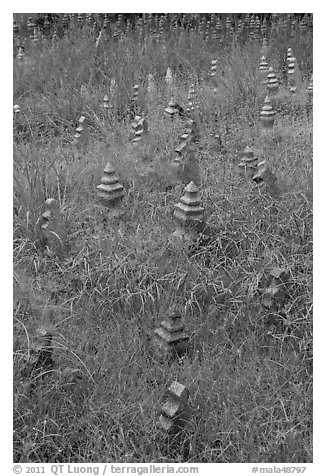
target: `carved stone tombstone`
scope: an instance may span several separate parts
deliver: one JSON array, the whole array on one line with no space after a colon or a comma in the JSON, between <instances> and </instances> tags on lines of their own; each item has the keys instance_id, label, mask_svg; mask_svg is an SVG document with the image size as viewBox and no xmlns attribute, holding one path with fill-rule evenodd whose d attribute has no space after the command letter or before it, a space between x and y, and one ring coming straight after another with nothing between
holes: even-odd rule
<instances>
[{"instance_id":1,"label":"carved stone tombstone","mask_svg":"<svg viewBox=\"0 0 326 476\"><path fill-rule=\"evenodd\" d=\"M161 322L160 327L155 330L154 335L153 342L157 356L160 358L165 359L173 358L177 356L180 357L186 353L188 349L188 344L189 338L184 331L184 325L182 321L181 314L177 307L172 306L166 314L165 319Z\"/></svg>"},{"instance_id":2,"label":"carved stone tombstone","mask_svg":"<svg viewBox=\"0 0 326 476\"><path fill-rule=\"evenodd\" d=\"M260 115L260 119L263 127L265 130L269 130L273 128L275 117L276 112L275 111L268 96L266 96Z\"/></svg>"},{"instance_id":3,"label":"carved stone tombstone","mask_svg":"<svg viewBox=\"0 0 326 476\"><path fill-rule=\"evenodd\" d=\"M268 67L268 63L265 56L262 56L260 61L259 68L259 74L261 82L261 84L266 84L268 81L267 76L269 68Z\"/></svg>"},{"instance_id":4,"label":"carved stone tombstone","mask_svg":"<svg viewBox=\"0 0 326 476\"><path fill-rule=\"evenodd\" d=\"M276 95L279 91L279 82L277 77L272 67L270 67L268 71L267 78L267 86L268 94L271 96Z\"/></svg>"},{"instance_id":5,"label":"carved stone tombstone","mask_svg":"<svg viewBox=\"0 0 326 476\"><path fill-rule=\"evenodd\" d=\"M254 152L252 148L248 146L247 146L244 151L241 158L241 162L239 164L240 169L244 172L245 175L252 179L256 172L258 163L258 158L254 156Z\"/></svg>"},{"instance_id":6,"label":"carved stone tombstone","mask_svg":"<svg viewBox=\"0 0 326 476\"><path fill-rule=\"evenodd\" d=\"M132 132L129 137L131 142L131 143L136 144L140 142L141 141L144 134L148 133L148 124L147 120L143 117L139 116L135 116L135 117L131 124Z\"/></svg>"},{"instance_id":7,"label":"carved stone tombstone","mask_svg":"<svg viewBox=\"0 0 326 476\"><path fill-rule=\"evenodd\" d=\"M204 209L201 205L198 195L198 189L194 183L195 182L190 182L185 188L185 194L181 198L179 203L175 205L174 218L176 225L176 231L174 232L174 236L184 238L196 239L199 229L204 225Z\"/></svg>"},{"instance_id":8,"label":"carved stone tombstone","mask_svg":"<svg viewBox=\"0 0 326 476\"><path fill-rule=\"evenodd\" d=\"M104 168L104 174L101 179L101 183L97 186L98 196L100 200L103 205L108 207L112 207L116 205L123 199L124 193L124 187L119 182L114 168L109 161Z\"/></svg>"},{"instance_id":9,"label":"carved stone tombstone","mask_svg":"<svg viewBox=\"0 0 326 476\"><path fill-rule=\"evenodd\" d=\"M176 381L174 381L168 389L166 394L165 401L162 406L159 414L158 423L162 434L166 437L175 437L181 432L188 420L189 409L188 408L189 390L182 384Z\"/></svg>"}]
</instances>

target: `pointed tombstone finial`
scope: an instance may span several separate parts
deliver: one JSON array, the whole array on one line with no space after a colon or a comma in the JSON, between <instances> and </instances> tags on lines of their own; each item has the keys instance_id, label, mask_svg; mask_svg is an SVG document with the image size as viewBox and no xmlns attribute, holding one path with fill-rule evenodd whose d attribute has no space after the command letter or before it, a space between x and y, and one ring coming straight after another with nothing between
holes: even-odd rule
<instances>
[{"instance_id":1,"label":"pointed tombstone finial","mask_svg":"<svg viewBox=\"0 0 326 476\"><path fill-rule=\"evenodd\" d=\"M192 238L197 235L197 229L204 221L204 208L200 205L201 203L198 196L198 189L194 182L190 182L185 188L185 194L181 198L178 204L175 205L174 218L176 225L176 230L174 235L178 237L185 237Z\"/></svg>"},{"instance_id":2,"label":"pointed tombstone finial","mask_svg":"<svg viewBox=\"0 0 326 476\"><path fill-rule=\"evenodd\" d=\"M260 115L260 119L262 124L265 129L272 129L274 124L275 119L275 115L276 113L272 106L271 102L268 96L266 96Z\"/></svg>"},{"instance_id":3,"label":"pointed tombstone finial","mask_svg":"<svg viewBox=\"0 0 326 476\"><path fill-rule=\"evenodd\" d=\"M211 63L211 68L210 77L213 84L213 91L215 95L217 92L216 75L217 64L217 60L212 60Z\"/></svg>"},{"instance_id":4,"label":"pointed tombstone finial","mask_svg":"<svg viewBox=\"0 0 326 476\"><path fill-rule=\"evenodd\" d=\"M188 342L189 338L184 331L184 325L182 321L181 313L176 306L172 306L167 312L163 321L161 322L160 327L155 330L154 335L153 344L155 345L155 349L159 358L167 359L172 358L177 356L180 357L188 351Z\"/></svg>"},{"instance_id":5,"label":"pointed tombstone finial","mask_svg":"<svg viewBox=\"0 0 326 476\"><path fill-rule=\"evenodd\" d=\"M176 381L174 381L169 388L167 392L165 402L161 408L158 423L163 435L166 437L173 437L180 433L188 419L188 408L189 390L182 384Z\"/></svg>"},{"instance_id":6,"label":"pointed tombstone finial","mask_svg":"<svg viewBox=\"0 0 326 476\"><path fill-rule=\"evenodd\" d=\"M270 67L267 76L267 84L268 94L272 96L277 94L279 91L279 82L277 77L274 72L272 67Z\"/></svg>"},{"instance_id":7,"label":"pointed tombstone finial","mask_svg":"<svg viewBox=\"0 0 326 476\"><path fill-rule=\"evenodd\" d=\"M296 60L293 56L287 58L288 62L288 69L287 73L288 77L288 83L290 91L293 94L297 93L296 92L295 75L296 64Z\"/></svg>"},{"instance_id":8,"label":"pointed tombstone finial","mask_svg":"<svg viewBox=\"0 0 326 476\"><path fill-rule=\"evenodd\" d=\"M106 94L103 99L103 107L106 112L107 113L110 108L110 101L108 96Z\"/></svg>"},{"instance_id":9,"label":"pointed tombstone finial","mask_svg":"<svg viewBox=\"0 0 326 476\"><path fill-rule=\"evenodd\" d=\"M265 56L262 56L260 61L259 68L259 72L261 79L261 84L266 84L268 81L267 77L268 67L268 63Z\"/></svg>"},{"instance_id":10,"label":"pointed tombstone finial","mask_svg":"<svg viewBox=\"0 0 326 476\"><path fill-rule=\"evenodd\" d=\"M119 182L114 168L109 161L104 168L104 175L102 176L100 185L97 186L98 196L102 204L107 207L112 207L122 200L124 195L124 188Z\"/></svg>"},{"instance_id":11,"label":"pointed tombstone finial","mask_svg":"<svg viewBox=\"0 0 326 476\"><path fill-rule=\"evenodd\" d=\"M25 58L25 56L24 49L21 47L19 47L18 54L17 53L17 58L20 63L24 62Z\"/></svg>"},{"instance_id":12,"label":"pointed tombstone finial","mask_svg":"<svg viewBox=\"0 0 326 476\"><path fill-rule=\"evenodd\" d=\"M197 126L201 125L202 120L202 116L199 107L198 103L198 99L196 91L195 84L191 84L189 89L188 96L188 101L187 112L190 117L195 121Z\"/></svg>"},{"instance_id":13,"label":"pointed tombstone finial","mask_svg":"<svg viewBox=\"0 0 326 476\"><path fill-rule=\"evenodd\" d=\"M287 56L286 61L287 59L287 64L292 61L293 55L292 49L290 46L287 50Z\"/></svg>"},{"instance_id":14,"label":"pointed tombstone finial","mask_svg":"<svg viewBox=\"0 0 326 476\"><path fill-rule=\"evenodd\" d=\"M240 169L243 170L245 175L249 175L251 179L255 174L258 162L258 158L254 156L254 152L252 148L248 146L247 145L241 157L241 161L239 164Z\"/></svg>"}]
</instances>

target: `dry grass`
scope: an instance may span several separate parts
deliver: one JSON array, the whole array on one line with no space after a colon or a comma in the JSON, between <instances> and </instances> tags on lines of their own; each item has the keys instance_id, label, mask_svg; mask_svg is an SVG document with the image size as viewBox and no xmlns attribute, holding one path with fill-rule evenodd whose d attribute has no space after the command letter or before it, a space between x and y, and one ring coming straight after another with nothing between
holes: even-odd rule
<instances>
[{"instance_id":1,"label":"dry grass","mask_svg":"<svg viewBox=\"0 0 326 476\"><path fill-rule=\"evenodd\" d=\"M312 461L312 119L307 113L305 88L291 99L282 84L280 97L272 103L277 111L274 138L263 138L258 117L265 95L257 80L261 45L252 43L218 46L212 41L206 43L194 33L185 33L182 40L174 30L167 37L165 49L150 37L139 46L133 37L125 35L119 43L105 35L97 51L86 27L78 35L59 40L55 50L46 43L27 50L33 63L21 66L14 58L14 103L22 107L14 135L15 204L14 227L14 462L181 462L269 462L304 463ZM168 102L163 79L168 65L176 73L176 98L184 107L190 83L203 84L199 99L205 120L197 149L202 179L200 194L209 223L218 230L212 243L198 248L190 257L186 249L173 243L173 208L183 193L183 186L175 181L172 168L173 150L184 127L180 119L172 122L162 114ZM190 389L191 416L179 447L170 449L159 435L156 424L157 412L165 390L176 379ZM157 362L149 338L169 306L175 302L182 310L193 353L174 363ZM37 220L47 197L55 197L61 205L69 237L70 253L64 260L51 257L39 249ZM238 164L245 145L251 145L261 159L266 159L278 178L281 195L277 200L259 191L239 173ZM126 190L120 214L114 216L98 204L96 189L107 160L112 162ZM273 37L268 62L280 73L286 48L292 45L306 80L310 75L311 34L299 35L287 42ZM26 376L26 358L31 355L39 325L47 326L53 334L54 369ZM150 124L147 140L136 146L129 144L128 106L133 84L140 84L140 103ZM261 300L270 273L276 266L288 272L280 299L264 307ZM70 142L81 114L88 118L89 137L78 154ZM112 76L118 81L112 117L105 119L102 102ZM211 59L218 59L218 94L213 96L208 78ZM146 99L145 78L152 72L159 90L152 103ZM209 134L219 132L224 146L223 153Z\"/></svg>"}]
</instances>

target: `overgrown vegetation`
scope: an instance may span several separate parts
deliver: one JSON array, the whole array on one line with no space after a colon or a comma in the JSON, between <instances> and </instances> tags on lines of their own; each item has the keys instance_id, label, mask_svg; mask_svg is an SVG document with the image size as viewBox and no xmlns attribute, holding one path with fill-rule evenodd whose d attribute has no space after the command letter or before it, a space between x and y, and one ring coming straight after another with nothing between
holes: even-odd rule
<instances>
[{"instance_id":1,"label":"overgrown vegetation","mask_svg":"<svg viewBox=\"0 0 326 476\"><path fill-rule=\"evenodd\" d=\"M281 92L272 102L277 115L272 135L263 135L258 117L267 91L257 75L262 41L248 38L247 27L239 38L226 38L224 28L213 38L215 15L208 38L201 32L200 17L192 19L193 30L170 18L163 24L163 39L159 32L159 20L136 20L127 29L125 21L111 22L95 47L101 29L71 21L67 30L57 25L58 39L52 42L53 24L47 38L33 45L27 37L24 62L14 57L14 101L22 110L14 118L14 462L269 462L306 463L312 460L312 116L307 104L306 88L312 72L312 32L299 29L299 24L283 29L283 15L277 17L272 34L267 23L268 61L281 79ZM175 75L173 97L186 109L189 84L197 85L203 120L200 140L195 149L201 172L200 195L208 221L217 232L212 243L199 247L190 257L185 246L172 240L174 206L183 194L184 185L176 181L171 165L178 138L185 128L181 118L170 120L163 112L169 100L164 79L168 66ZM172 451L159 433L156 416L165 390L174 379L189 387L191 415L181 444ZM193 353L174 362L159 362L154 355L150 337L169 307L175 303L182 310ZM57 198L63 211L69 238L69 253L63 259L47 254L40 246L38 220L47 197ZM250 145L261 159L266 159L276 175L282 196L273 199L240 174L238 164L245 146ZM118 215L99 205L96 189L107 161L112 162L126 191ZM53 368L27 373L39 326L53 334ZM140 107L149 124L149 136L136 146L129 143L132 86L139 83ZM303 77L295 96L289 96L284 69L287 48L292 47ZM265 302L270 272L278 268L287 275L280 298ZM80 114L87 118L89 136L79 152L71 143ZM111 78L116 80L111 112L106 117L102 100L109 91ZM147 92L147 77L152 73L158 90L151 100ZM217 59L216 95L209 76L212 59ZM27 16L17 15L18 26L24 31ZM222 149L214 138L215 133L221 136Z\"/></svg>"}]
</instances>

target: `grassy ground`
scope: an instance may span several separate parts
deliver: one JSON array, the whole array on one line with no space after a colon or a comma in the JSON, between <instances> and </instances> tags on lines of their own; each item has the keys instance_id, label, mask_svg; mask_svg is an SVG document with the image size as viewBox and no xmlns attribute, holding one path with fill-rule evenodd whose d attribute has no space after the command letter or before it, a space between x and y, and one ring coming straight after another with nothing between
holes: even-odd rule
<instances>
[{"instance_id":1,"label":"grassy ground","mask_svg":"<svg viewBox=\"0 0 326 476\"><path fill-rule=\"evenodd\" d=\"M275 33L269 42L268 60L281 79L281 92L272 102L277 115L273 134L265 137L258 118L267 91L260 85L258 71L262 42L236 41L218 45L216 40L205 41L196 32L167 31L165 43L155 42L152 34L141 40L138 33L126 33L119 42L104 34L97 49L87 26L80 31L71 28L69 37L61 38L53 49L50 39L36 46L26 45L27 58L22 64L14 57L14 102L22 108L14 123L14 461L19 462L272 462L303 463L312 461L312 120L305 90L311 74L312 34L297 31L294 38ZM186 247L172 239L174 205L180 200L185 186L176 179L172 163L175 147L185 127L181 119L171 120L162 113L169 100L164 81L167 66L175 73L174 97L185 108L190 84L197 83L200 108L203 114L200 142L193 148L200 168L200 195L207 221L217 230L214 242L189 256ZM190 418L177 447L170 447L158 432L157 417L165 390L174 379L190 388ZM182 312L193 352L178 361L158 361L150 338L170 305L177 304ZM62 259L40 250L37 221L49 196L59 200L68 234L69 251ZM241 154L248 144L259 158L265 159L277 176L280 195L276 198L257 188L238 171ZM96 189L108 160L113 164L126 191L117 215L99 205ZM53 370L29 376L26 362L37 342L36 330L42 325L54 335ZM138 146L129 143L130 123L128 112L134 83L140 86L139 104L149 124L149 134ZM291 45L303 75L296 96L289 96L284 79L285 55ZM279 267L288 273L280 296L264 307L262 292L268 285L269 273ZM79 149L71 144L78 118L86 115L89 131ZM112 114L107 117L101 103L113 77L116 81ZM210 61L218 59L216 95L209 77ZM146 93L147 74L153 73L157 88L153 99ZM222 138L222 148L212 136L218 132Z\"/></svg>"}]
</instances>

